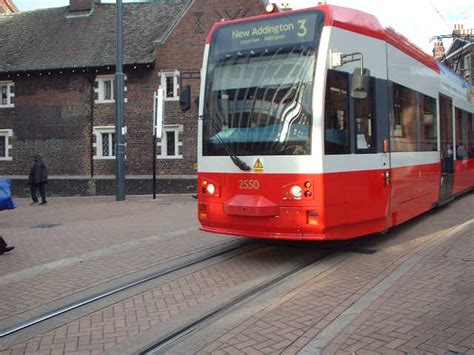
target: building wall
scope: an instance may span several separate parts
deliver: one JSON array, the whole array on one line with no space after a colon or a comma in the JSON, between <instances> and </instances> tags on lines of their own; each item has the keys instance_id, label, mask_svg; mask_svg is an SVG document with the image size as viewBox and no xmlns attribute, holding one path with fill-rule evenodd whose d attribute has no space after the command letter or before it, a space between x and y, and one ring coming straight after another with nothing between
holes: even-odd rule
<instances>
[{"instance_id":1,"label":"building wall","mask_svg":"<svg viewBox=\"0 0 474 355\"><path fill-rule=\"evenodd\" d=\"M157 46L155 51L157 60L157 64L154 71L158 76L161 70L172 69L178 69L180 73L189 72L199 72L202 66L204 48L207 36L214 23L218 22L223 19L234 19L262 14L263 6L260 0L237 0L230 2L224 2L213 0L201 0L194 3L185 15L183 19L164 43ZM192 79L182 75L182 85L190 84L192 88L192 109L184 114L180 111L178 101L166 101L166 111L165 124L183 124L184 128L183 141L183 159L172 161L160 161L159 168L159 173L168 172L175 174L196 174L197 150L197 123L198 117L196 101L199 95L200 79Z\"/></svg>"},{"instance_id":2,"label":"building wall","mask_svg":"<svg viewBox=\"0 0 474 355\"><path fill-rule=\"evenodd\" d=\"M57 74L47 75L21 75L13 79L15 96L13 100L15 106L11 108L0 108L0 129L13 129L13 136L11 140L13 161L0 161L0 175L27 175L35 153L41 152L47 161L50 171L57 175L80 175L87 174L89 169L89 151L90 92L88 79L82 75L74 74Z\"/></svg>"},{"instance_id":3,"label":"building wall","mask_svg":"<svg viewBox=\"0 0 474 355\"><path fill-rule=\"evenodd\" d=\"M14 108L0 108L0 129L13 129L13 134L10 138L12 161L0 161L0 176L12 177L14 194L24 196L28 194L27 178L35 153L42 153L48 167L50 177L49 190L51 195L86 195L115 194L115 160L100 160L92 158L96 154L95 137L92 133L95 126L115 126L115 103L96 104L95 77L99 74L113 74L110 70L105 72L88 69L62 72L24 73L10 78L3 76L0 80L14 80ZM263 6L259 0L236 0L230 3L211 0L196 0L164 43L155 45L156 62L152 66L125 67L126 82L125 124L127 128L125 169L127 177L127 194L144 194L153 192L151 182L153 158L152 114L153 108L153 93L161 83L161 70L200 71L205 40L212 25L223 18L230 19L260 14ZM196 180L197 142L197 105L193 103L193 109L185 114L180 112L178 101L166 101L165 125L183 125L183 131L180 135L182 159L157 159L158 193L194 192ZM199 79L183 79L183 84L192 84L193 101L198 97Z\"/></svg>"},{"instance_id":4,"label":"building wall","mask_svg":"<svg viewBox=\"0 0 474 355\"><path fill-rule=\"evenodd\" d=\"M466 78L466 80L472 84L474 84L474 45L470 45L469 47L465 49L457 55L446 60L445 64L454 70L460 75ZM462 69L465 58L466 55L470 55L471 70L466 73L466 71ZM449 55L449 53L446 54Z\"/></svg>"}]
</instances>

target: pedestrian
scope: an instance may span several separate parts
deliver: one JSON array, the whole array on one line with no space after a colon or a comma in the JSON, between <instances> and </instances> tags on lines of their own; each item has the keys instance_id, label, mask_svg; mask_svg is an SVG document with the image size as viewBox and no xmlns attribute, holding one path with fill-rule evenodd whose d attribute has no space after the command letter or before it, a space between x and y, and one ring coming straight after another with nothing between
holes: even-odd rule
<instances>
[{"instance_id":1,"label":"pedestrian","mask_svg":"<svg viewBox=\"0 0 474 355\"><path fill-rule=\"evenodd\" d=\"M11 251L14 249L14 246L8 246L6 242L2 236L0 234L0 255Z\"/></svg>"},{"instance_id":2,"label":"pedestrian","mask_svg":"<svg viewBox=\"0 0 474 355\"><path fill-rule=\"evenodd\" d=\"M39 190L40 194L42 200L41 205L45 205L47 203L46 196L46 186L45 186L48 181L47 172L47 168L43 160L42 154L37 153L34 158L34 164L30 172L29 177L28 183L30 184L30 193L31 191L32 204L38 203L37 191Z\"/></svg>"}]
</instances>

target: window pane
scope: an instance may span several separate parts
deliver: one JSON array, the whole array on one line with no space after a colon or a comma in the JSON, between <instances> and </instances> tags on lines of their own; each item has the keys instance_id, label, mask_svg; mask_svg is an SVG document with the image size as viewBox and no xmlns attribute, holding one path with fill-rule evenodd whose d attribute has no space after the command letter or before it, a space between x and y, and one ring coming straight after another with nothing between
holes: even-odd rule
<instances>
[{"instance_id":1,"label":"window pane","mask_svg":"<svg viewBox=\"0 0 474 355\"><path fill-rule=\"evenodd\" d=\"M393 151L404 152L417 151L417 115L416 92L407 88L394 84L393 92L394 94L394 121L392 124L392 128L391 132L392 136L392 147Z\"/></svg>"},{"instance_id":2,"label":"window pane","mask_svg":"<svg viewBox=\"0 0 474 355\"><path fill-rule=\"evenodd\" d=\"M466 54L464 58L464 70L463 75L470 73L471 67L471 54Z\"/></svg>"},{"instance_id":3,"label":"window pane","mask_svg":"<svg viewBox=\"0 0 474 355\"><path fill-rule=\"evenodd\" d=\"M105 80L104 83L104 100L112 100L112 81L110 80Z\"/></svg>"},{"instance_id":4,"label":"window pane","mask_svg":"<svg viewBox=\"0 0 474 355\"><path fill-rule=\"evenodd\" d=\"M2 105L6 105L8 104L7 87L6 85L3 85L1 86L0 87L1 100L0 104Z\"/></svg>"},{"instance_id":5,"label":"window pane","mask_svg":"<svg viewBox=\"0 0 474 355\"><path fill-rule=\"evenodd\" d=\"M468 126L467 117L467 112L461 110L455 107L455 117L456 139L456 160L468 159L468 150L469 148L467 142L467 130Z\"/></svg>"},{"instance_id":6,"label":"window pane","mask_svg":"<svg viewBox=\"0 0 474 355\"><path fill-rule=\"evenodd\" d=\"M375 128L375 119L373 109L373 97L372 90L370 90L366 99L362 100L354 100L354 104L356 125L356 150L369 150L374 151L376 147L375 140L376 135Z\"/></svg>"},{"instance_id":7,"label":"window pane","mask_svg":"<svg viewBox=\"0 0 474 355\"><path fill-rule=\"evenodd\" d=\"M115 133L110 133L109 135L111 136L112 142L112 152L111 156L115 156Z\"/></svg>"},{"instance_id":8,"label":"window pane","mask_svg":"<svg viewBox=\"0 0 474 355\"><path fill-rule=\"evenodd\" d=\"M6 157L6 137L4 136L0 136L0 157Z\"/></svg>"},{"instance_id":9,"label":"window pane","mask_svg":"<svg viewBox=\"0 0 474 355\"><path fill-rule=\"evenodd\" d=\"M421 136L420 149L422 151L437 151L437 124L436 103L436 99L424 95L420 95L420 118L421 116L420 125Z\"/></svg>"},{"instance_id":10,"label":"window pane","mask_svg":"<svg viewBox=\"0 0 474 355\"><path fill-rule=\"evenodd\" d=\"M176 155L175 146L175 132L173 131L169 131L167 132L166 133L166 137L167 151L167 155L170 156L174 156Z\"/></svg>"},{"instance_id":11,"label":"window pane","mask_svg":"<svg viewBox=\"0 0 474 355\"><path fill-rule=\"evenodd\" d=\"M326 92L325 119L325 154L346 154L350 153L348 116L348 99L347 101L348 83L347 74L333 71L329 71L328 76Z\"/></svg>"},{"instance_id":12,"label":"window pane","mask_svg":"<svg viewBox=\"0 0 474 355\"><path fill-rule=\"evenodd\" d=\"M174 77L172 76L167 76L166 79L166 97L174 97Z\"/></svg>"},{"instance_id":13,"label":"window pane","mask_svg":"<svg viewBox=\"0 0 474 355\"><path fill-rule=\"evenodd\" d=\"M109 133L103 133L101 134L102 138L102 155L105 156L110 156Z\"/></svg>"}]
</instances>

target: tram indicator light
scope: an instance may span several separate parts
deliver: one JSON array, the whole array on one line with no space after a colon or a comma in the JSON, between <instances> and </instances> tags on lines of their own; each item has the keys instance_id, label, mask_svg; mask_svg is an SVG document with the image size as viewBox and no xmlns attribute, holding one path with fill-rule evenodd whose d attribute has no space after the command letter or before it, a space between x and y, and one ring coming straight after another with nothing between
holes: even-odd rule
<instances>
[{"instance_id":1,"label":"tram indicator light","mask_svg":"<svg viewBox=\"0 0 474 355\"><path fill-rule=\"evenodd\" d=\"M312 225L319 225L319 223L318 219L319 215L317 211L315 211L309 210L311 211L307 211L307 224Z\"/></svg>"},{"instance_id":2,"label":"tram indicator light","mask_svg":"<svg viewBox=\"0 0 474 355\"><path fill-rule=\"evenodd\" d=\"M207 212L206 205L204 204L199 204L199 218L202 219L207 219Z\"/></svg>"}]
</instances>

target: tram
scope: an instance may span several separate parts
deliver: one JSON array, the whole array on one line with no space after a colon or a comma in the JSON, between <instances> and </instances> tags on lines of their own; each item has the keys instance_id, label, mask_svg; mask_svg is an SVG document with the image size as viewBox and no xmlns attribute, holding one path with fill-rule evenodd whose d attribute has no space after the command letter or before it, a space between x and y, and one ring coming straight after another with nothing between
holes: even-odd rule
<instances>
[{"instance_id":1,"label":"tram","mask_svg":"<svg viewBox=\"0 0 474 355\"><path fill-rule=\"evenodd\" d=\"M387 230L448 201L474 188L474 87L390 28L384 28L374 16L358 10L328 5L321 6L286 12L271 11L259 16L216 23L209 34L205 45L199 102L198 159L198 217L203 231L255 238L295 240L320 240L347 239ZM188 86L180 99L183 109L190 106L190 91Z\"/></svg>"}]
</instances>

